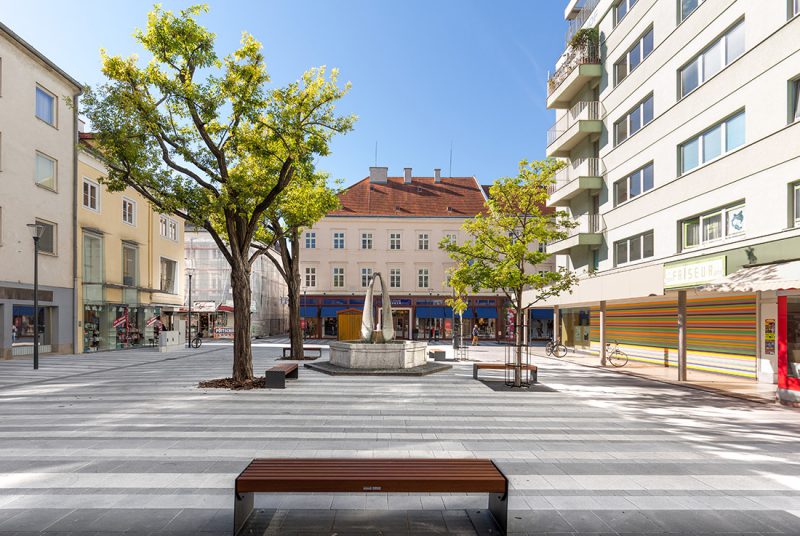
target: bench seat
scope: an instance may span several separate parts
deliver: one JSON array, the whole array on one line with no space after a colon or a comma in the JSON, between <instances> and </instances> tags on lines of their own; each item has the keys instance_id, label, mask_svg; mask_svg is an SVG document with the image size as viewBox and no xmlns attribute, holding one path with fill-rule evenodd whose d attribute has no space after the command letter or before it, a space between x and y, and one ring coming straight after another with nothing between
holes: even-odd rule
<instances>
[{"instance_id":1,"label":"bench seat","mask_svg":"<svg viewBox=\"0 0 800 536\"><path fill-rule=\"evenodd\" d=\"M299 371L297 363L279 363L266 370L265 375L265 384L266 388L272 388L285 389L285 379L297 379L299 376Z\"/></svg>"},{"instance_id":2,"label":"bench seat","mask_svg":"<svg viewBox=\"0 0 800 536\"><path fill-rule=\"evenodd\" d=\"M322 358L322 347L316 346L303 346L304 356L305 359L305 352L316 352L318 358ZM283 359L292 359L291 352L291 346L282 346Z\"/></svg>"},{"instance_id":3,"label":"bench seat","mask_svg":"<svg viewBox=\"0 0 800 536\"><path fill-rule=\"evenodd\" d=\"M473 365L473 378L477 380L478 378L478 371L482 369L495 370L504 370L507 368L512 368L516 365L507 366L505 363L489 362L475 362ZM521 364L522 369L527 369L531 374L531 379L533 383L537 383L538 370L537 366L533 364Z\"/></svg>"}]
</instances>

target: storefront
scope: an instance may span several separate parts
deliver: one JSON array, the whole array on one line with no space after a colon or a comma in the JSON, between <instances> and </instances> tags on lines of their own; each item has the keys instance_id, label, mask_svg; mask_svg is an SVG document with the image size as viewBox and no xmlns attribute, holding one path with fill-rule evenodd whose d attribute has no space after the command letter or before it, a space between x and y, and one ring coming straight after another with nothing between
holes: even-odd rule
<instances>
[{"instance_id":1,"label":"storefront","mask_svg":"<svg viewBox=\"0 0 800 536\"><path fill-rule=\"evenodd\" d=\"M553 310L548 308L529 309L529 318L528 337L530 341L545 341L553 338L553 331L554 321Z\"/></svg>"},{"instance_id":2,"label":"storefront","mask_svg":"<svg viewBox=\"0 0 800 536\"><path fill-rule=\"evenodd\" d=\"M91 352L142 347L156 345L158 341L158 332L164 327L160 317L161 311L160 307L144 305L109 304L84 305L83 316L83 344L84 352Z\"/></svg>"},{"instance_id":3,"label":"storefront","mask_svg":"<svg viewBox=\"0 0 800 536\"><path fill-rule=\"evenodd\" d=\"M202 338L225 339L233 339L234 335L234 310L232 306L222 304L218 306L212 301L197 301L192 303L191 320L191 331L192 335L199 334ZM182 317L185 320L188 315L188 308L184 307L179 310Z\"/></svg>"},{"instance_id":4,"label":"storefront","mask_svg":"<svg viewBox=\"0 0 800 536\"><path fill-rule=\"evenodd\" d=\"M588 349L591 344L590 338L591 320L591 309L588 307L580 307L576 308L564 308L560 310L560 339L566 346L579 349Z\"/></svg>"},{"instance_id":5,"label":"storefront","mask_svg":"<svg viewBox=\"0 0 800 536\"><path fill-rule=\"evenodd\" d=\"M35 323L34 307L31 305L12 305L12 325L11 329L12 341L12 349L26 347L32 347L34 342L34 333ZM51 327L52 323L49 319L51 315L51 307L39 307L38 328L40 351L50 351L51 339Z\"/></svg>"}]
</instances>

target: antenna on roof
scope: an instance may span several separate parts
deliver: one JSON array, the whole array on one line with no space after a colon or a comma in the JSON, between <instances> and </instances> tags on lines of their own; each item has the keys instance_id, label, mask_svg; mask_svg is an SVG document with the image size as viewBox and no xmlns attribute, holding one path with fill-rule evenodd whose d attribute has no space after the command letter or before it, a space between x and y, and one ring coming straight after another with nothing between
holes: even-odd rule
<instances>
[{"instance_id":1,"label":"antenna on roof","mask_svg":"<svg viewBox=\"0 0 800 536\"><path fill-rule=\"evenodd\" d=\"M375 145L374 164L375 167L377 167L378 153L378 142L376 139Z\"/></svg>"},{"instance_id":2,"label":"antenna on roof","mask_svg":"<svg viewBox=\"0 0 800 536\"><path fill-rule=\"evenodd\" d=\"M450 152L449 167L449 177L452 178L452 171L453 151L453 141L451 140Z\"/></svg>"}]
</instances>

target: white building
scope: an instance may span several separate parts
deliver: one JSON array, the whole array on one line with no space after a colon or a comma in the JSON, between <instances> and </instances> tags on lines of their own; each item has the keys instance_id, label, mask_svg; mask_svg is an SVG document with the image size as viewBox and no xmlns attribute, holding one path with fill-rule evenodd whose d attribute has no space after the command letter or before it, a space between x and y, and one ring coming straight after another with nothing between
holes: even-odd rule
<instances>
[{"instance_id":1,"label":"white building","mask_svg":"<svg viewBox=\"0 0 800 536\"><path fill-rule=\"evenodd\" d=\"M76 200L75 193L77 130L76 112L64 100L76 102L81 90L80 84L0 22L0 359L33 353L34 310L33 304L34 244L27 224L42 225L39 260L39 300L40 352L72 352L75 345L75 234Z\"/></svg>"},{"instance_id":2,"label":"white building","mask_svg":"<svg viewBox=\"0 0 800 536\"><path fill-rule=\"evenodd\" d=\"M438 245L449 234L462 241L467 238L461 228L465 221L482 212L487 194L475 177L442 177L438 168L431 177L412 177L412 168L405 168L403 176L389 177L387 167L371 167L369 176L340 193L341 208L331 213L305 232L301 241L302 319L306 335L312 337L334 337L338 335L337 312L347 309L362 309L369 280L373 274L380 272L391 294L395 330L397 338L452 338L454 314L445 301L452 296L452 289L446 284L446 271L455 264ZM513 322L504 299L499 293L483 292L469 297L469 307L464 314L463 334L468 335L476 325L482 339L502 339ZM553 265L542 265L537 270L549 270Z\"/></svg>"},{"instance_id":3,"label":"white building","mask_svg":"<svg viewBox=\"0 0 800 536\"><path fill-rule=\"evenodd\" d=\"M800 258L800 121L800 21L798 0L745 1L741 0L571 0L565 12L572 34L581 29L597 29L600 45L568 45L548 86L547 106L556 110L557 121L548 133L547 155L570 161L554 186L549 205L568 209L580 223L570 238L547 246L560 263L586 275L575 293L551 301L561 312L561 337L570 346L599 351L601 340L616 340L639 360L674 365L685 362L689 370L705 370L781 384L781 392L797 384L800 339L800 270L797 263L777 263ZM769 265L760 271L788 274L788 282L753 275L755 265ZM736 284L709 286L728 277ZM688 329L677 328L682 317Z\"/></svg>"}]
</instances>

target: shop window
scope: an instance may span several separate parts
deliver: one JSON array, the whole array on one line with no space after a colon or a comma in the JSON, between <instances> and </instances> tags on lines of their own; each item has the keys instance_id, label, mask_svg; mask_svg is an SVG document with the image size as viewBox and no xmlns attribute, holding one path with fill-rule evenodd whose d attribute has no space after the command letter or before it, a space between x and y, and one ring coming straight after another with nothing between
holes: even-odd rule
<instances>
[{"instance_id":1,"label":"shop window","mask_svg":"<svg viewBox=\"0 0 800 536\"><path fill-rule=\"evenodd\" d=\"M36 219L36 224L42 226L42 232L39 241L39 252L56 256L57 252L56 246L57 242L57 228L56 224L42 220Z\"/></svg>"},{"instance_id":2,"label":"shop window","mask_svg":"<svg viewBox=\"0 0 800 536\"><path fill-rule=\"evenodd\" d=\"M316 234L313 230L305 233L305 249L316 249Z\"/></svg>"},{"instance_id":3,"label":"shop window","mask_svg":"<svg viewBox=\"0 0 800 536\"><path fill-rule=\"evenodd\" d=\"M84 177L82 187L82 203L85 208L95 211L99 211L99 186L100 185Z\"/></svg>"},{"instance_id":4,"label":"shop window","mask_svg":"<svg viewBox=\"0 0 800 536\"><path fill-rule=\"evenodd\" d=\"M34 329L38 326L38 341L41 346L45 346L50 344L50 322L48 322L50 308L39 306L38 315L34 315L34 307L31 305L12 305L12 321L11 332L12 346L31 346L34 342ZM50 351L42 348L41 351Z\"/></svg>"},{"instance_id":5,"label":"shop window","mask_svg":"<svg viewBox=\"0 0 800 536\"><path fill-rule=\"evenodd\" d=\"M647 191L651 190L654 186L654 170L652 162L641 168L635 171L631 174L616 182L614 186L615 200L616 205L623 203Z\"/></svg>"},{"instance_id":6,"label":"shop window","mask_svg":"<svg viewBox=\"0 0 800 536\"><path fill-rule=\"evenodd\" d=\"M57 187L57 161L37 151L35 157L35 180L36 184L45 188L56 191Z\"/></svg>"},{"instance_id":7,"label":"shop window","mask_svg":"<svg viewBox=\"0 0 800 536\"><path fill-rule=\"evenodd\" d=\"M744 34L744 23L742 20L701 52L679 70L680 90L680 98L684 97L743 54L745 49Z\"/></svg>"},{"instance_id":8,"label":"shop window","mask_svg":"<svg viewBox=\"0 0 800 536\"><path fill-rule=\"evenodd\" d=\"M623 142L653 120L654 109L653 108L653 95L651 94L630 110L619 120L614 124L615 140L616 145Z\"/></svg>"},{"instance_id":9,"label":"shop window","mask_svg":"<svg viewBox=\"0 0 800 536\"><path fill-rule=\"evenodd\" d=\"M618 266L648 258L653 257L654 253L654 234L652 230L648 232L633 236L620 241L615 242L615 264Z\"/></svg>"},{"instance_id":10,"label":"shop window","mask_svg":"<svg viewBox=\"0 0 800 536\"><path fill-rule=\"evenodd\" d=\"M744 144L745 140L745 112L743 111L721 122L716 124L697 136L683 143L679 147L680 166L681 174L685 173L701 165L709 162Z\"/></svg>"},{"instance_id":11,"label":"shop window","mask_svg":"<svg viewBox=\"0 0 800 536\"><path fill-rule=\"evenodd\" d=\"M177 270L177 264L175 261L162 257L160 261L161 263L161 267L160 290L167 293L174 294L176 293L175 286L175 278Z\"/></svg>"},{"instance_id":12,"label":"shop window","mask_svg":"<svg viewBox=\"0 0 800 536\"><path fill-rule=\"evenodd\" d=\"M316 267L305 267L305 286L312 288L316 287Z\"/></svg>"},{"instance_id":13,"label":"shop window","mask_svg":"<svg viewBox=\"0 0 800 536\"><path fill-rule=\"evenodd\" d=\"M745 206L743 204L717 210L685 220L681 222L682 246L684 250L702 246L731 237L741 235L745 232Z\"/></svg>"},{"instance_id":14,"label":"shop window","mask_svg":"<svg viewBox=\"0 0 800 536\"><path fill-rule=\"evenodd\" d=\"M37 86L35 90L35 114L37 118L52 126L56 126L56 105L57 101L55 95L39 86Z\"/></svg>"},{"instance_id":15,"label":"shop window","mask_svg":"<svg viewBox=\"0 0 800 536\"><path fill-rule=\"evenodd\" d=\"M615 84L619 84L623 80L644 61L644 60L652 51L654 46L653 41L653 29L651 26L622 57L614 66L615 78Z\"/></svg>"}]
</instances>

